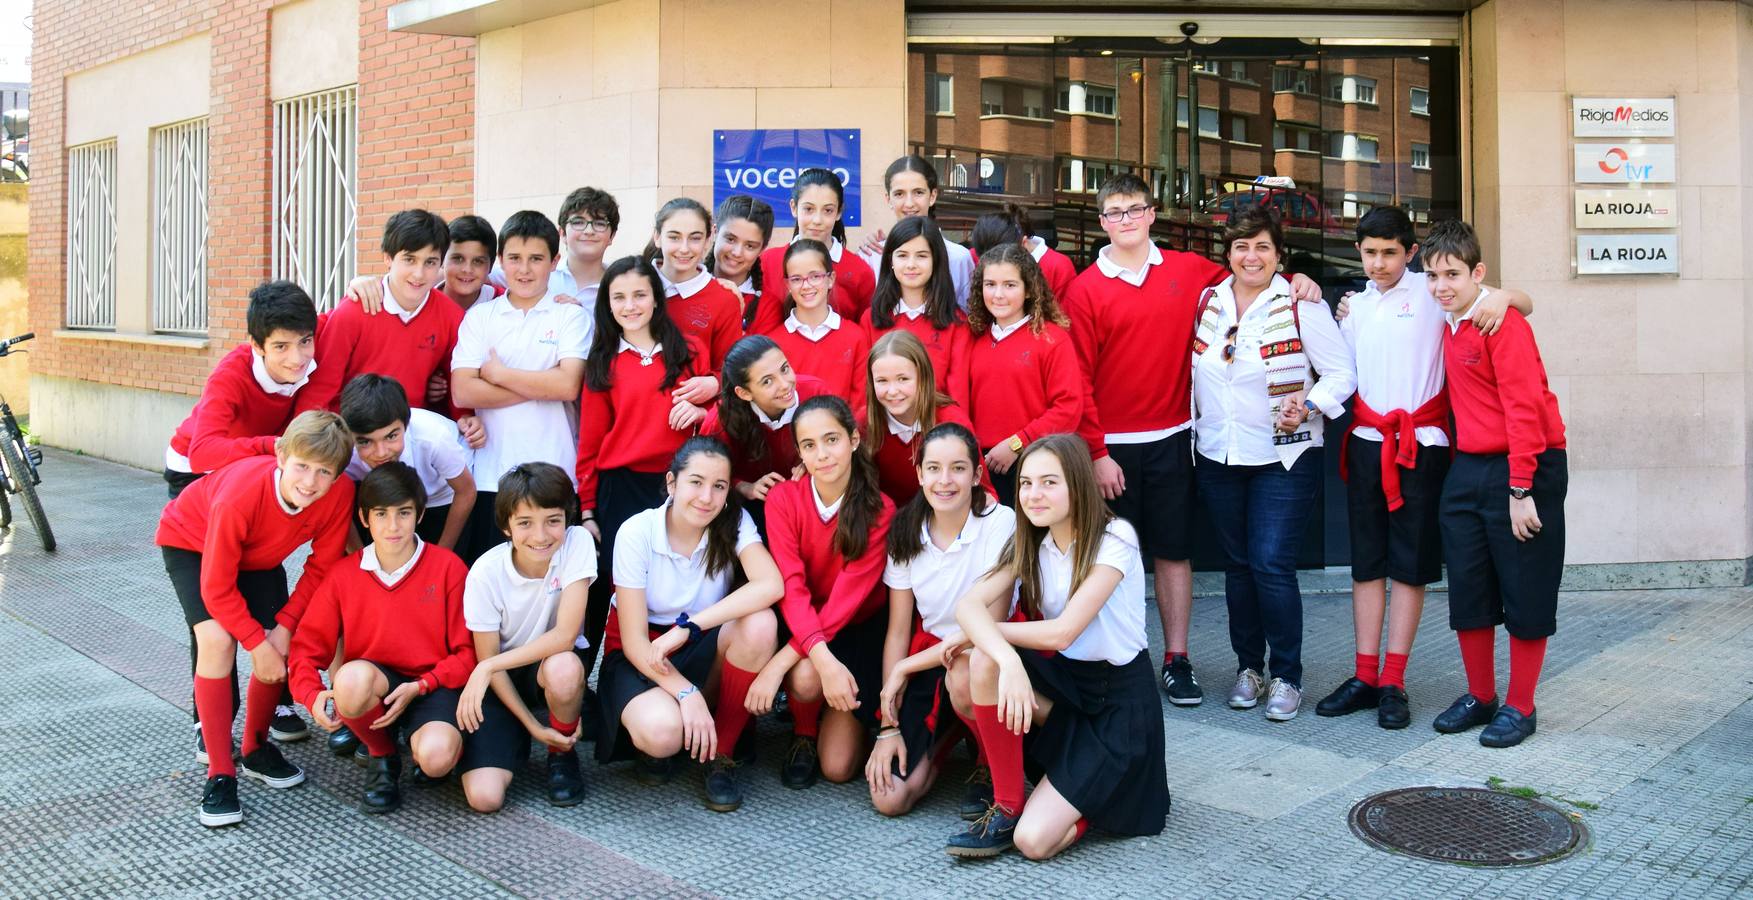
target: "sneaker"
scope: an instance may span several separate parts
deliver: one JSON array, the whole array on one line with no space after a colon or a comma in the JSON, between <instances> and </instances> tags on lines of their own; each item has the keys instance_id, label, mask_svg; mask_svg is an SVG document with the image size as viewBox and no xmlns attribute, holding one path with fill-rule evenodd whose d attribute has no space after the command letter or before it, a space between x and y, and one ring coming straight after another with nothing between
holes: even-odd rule
<instances>
[{"instance_id":1,"label":"sneaker","mask_svg":"<svg viewBox=\"0 0 1753 900\"><path fill-rule=\"evenodd\" d=\"M976 766L967 779L966 786L959 810L960 818L966 821L975 821L982 817L992 805L993 797L993 789L990 770L987 765L981 764Z\"/></svg>"},{"instance_id":2,"label":"sneaker","mask_svg":"<svg viewBox=\"0 0 1753 900\"><path fill-rule=\"evenodd\" d=\"M1534 734L1536 729L1536 711L1524 715L1519 709L1504 703L1498 709L1494 717L1481 733L1479 741L1482 746L1493 748L1505 748L1515 746Z\"/></svg>"},{"instance_id":3,"label":"sneaker","mask_svg":"<svg viewBox=\"0 0 1753 900\"><path fill-rule=\"evenodd\" d=\"M1237 674L1237 679L1228 699L1228 705L1233 709L1252 709L1257 705L1265 682L1258 671L1251 669L1243 669Z\"/></svg>"},{"instance_id":4,"label":"sneaker","mask_svg":"<svg viewBox=\"0 0 1753 900\"><path fill-rule=\"evenodd\" d=\"M299 785L306 780L305 773L295 765L286 760L278 748L264 741L257 749L242 758L240 768L241 774L251 777L273 788L284 789Z\"/></svg>"},{"instance_id":5,"label":"sneaker","mask_svg":"<svg viewBox=\"0 0 1753 900\"><path fill-rule=\"evenodd\" d=\"M1339 717L1364 709L1376 708L1382 694L1379 689L1366 683L1355 677L1351 677L1318 703L1316 711L1317 715L1323 717Z\"/></svg>"},{"instance_id":6,"label":"sneaker","mask_svg":"<svg viewBox=\"0 0 1753 900\"><path fill-rule=\"evenodd\" d=\"M401 756L397 753L381 757L369 757L365 767L366 775L360 805L363 812L374 814L390 813L401 806L399 779L401 771Z\"/></svg>"},{"instance_id":7,"label":"sneaker","mask_svg":"<svg viewBox=\"0 0 1753 900\"><path fill-rule=\"evenodd\" d=\"M994 804L982 815L949 839L945 849L949 855L960 858L985 858L994 857L1013 847L1013 837L1019 816L1011 814Z\"/></svg>"},{"instance_id":8,"label":"sneaker","mask_svg":"<svg viewBox=\"0 0 1753 900\"><path fill-rule=\"evenodd\" d=\"M709 810L717 812L731 812L739 808L743 801L743 794L734 775L738 765L732 758L720 755L707 765L704 774L703 786L705 807Z\"/></svg>"},{"instance_id":9,"label":"sneaker","mask_svg":"<svg viewBox=\"0 0 1753 900\"><path fill-rule=\"evenodd\" d=\"M570 807L580 804L584 798L585 788L576 751L570 749L563 752L548 752L547 757L547 798L550 805L558 807Z\"/></svg>"},{"instance_id":10,"label":"sneaker","mask_svg":"<svg viewBox=\"0 0 1753 900\"><path fill-rule=\"evenodd\" d=\"M273 740L285 743L298 742L307 739L310 734L308 726L292 705L278 705L275 709L269 730L269 735Z\"/></svg>"},{"instance_id":11,"label":"sneaker","mask_svg":"<svg viewBox=\"0 0 1753 900\"><path fill-rule=\"evenodd\" d=\"M674 757L666 758L656 758L641 754L633 772L636 782L648 787L656 787L669 783L673 778L676 768L676 761Z\"/></svg>"},{"instance_id":12,"label":"sneaker","mask_svg":"<svg viewBox=\"0 0 1753 900\"><path fill-rule=\"evenodd\" d=\"M1162 668L1162 683L1171 703L1178 706L1197 706L1203 701L1203 692L1194 675L1189 659L1183 655L1177 655Z\"/></svg>"},{"instance_id":13,"label":"sneaker","mask_svg":"<svg viewBox=\"0 0 1753 900\"><path fill-rule=\"evenodd\" d=\"M1265 716L1270 721L1284 722L1294 719L1299 712L1301 699L1300 690L1281 678L1274 678L1271 683Z\"/></svg>"},{"instance_id":14,"label":"sneaker","mask_svg":"<svg viewBox=\"0 0 1753 900\"><path fill-rule=\"evenodd\" d=\"M210 828L239 823L243 817L237 791L237 778L230 775L215 775L207 779L199 814L200 824Z\"/></svg>"},{"instance_id":15,"label":"sneaker","mask_svg":"<svg viewBox=\"0 0 1753 900\"><path fill-rule=\"evenodd\" d=\"M1433 720L1433 727L1437 732L1447 734L1460 733L1491 722L1498 710L1499 704L1496 698L1484 703L1480 702L1470 693L1465 693Z\"/></svg>"},{"instance_id":16,"label":"sneaker","mask_svg":"<svg viewBox=\"0 0 1753 900\"><path fill-rule=\"evenodd\" d=\"M195 759L199 764L204 766L210 764L210 758L205 745L204 736L198 724L195 727Z\"/></svg>"},{"instance_id":17,"label":"sneaker","mask_svg":"<svg viewBox=\"0 0 1753 900\"><path fill-rule=\"evenodd\" d=\"M360 740L347 726L343 725L328 736L327 741L328 750L336 756L344 758L354 754L361 746Z\"/></svg>"},{"instance_id":18,"label":"sneaker","mask_svg":"<svg viewBox=\"0 0 1753 900\"><path fill-rule=\"evenodd\" d=\"M788 752L780 774L781 784L788 788L797 789L809 788L816 782L818 774L818 755L815 737L797 736Z\"/></svg>"},{"instance_id":19,"label":"sneaker","mask_svg":"<svg viewBox=\"0 0 1753 900\"><path fill-rule=\"evenodd\" d=\"M1409 703L1408 696L1402 687L1391 685L1380 688L1379 703L1377 709L1379 726L1384 729L1395 730L1405 728L1410 723Z\"/></svg>"}]
</instances>

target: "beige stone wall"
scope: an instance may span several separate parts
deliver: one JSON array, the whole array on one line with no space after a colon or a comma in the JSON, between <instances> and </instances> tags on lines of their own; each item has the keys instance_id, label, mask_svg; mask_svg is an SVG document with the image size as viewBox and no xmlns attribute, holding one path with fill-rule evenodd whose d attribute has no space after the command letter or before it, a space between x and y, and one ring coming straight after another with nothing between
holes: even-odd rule
<instances>
[{"instance_id":1,"label":"beige stone wall","mask_svg":"<svg viewBox=\"0 0 1753 900\"><path fill-rule=\"evenodd\" d=\"M517 209L534 208L553 216L567 191L587 183L613 192L621 206L622 226L610 254L632 253L645 246L656 207L677 194L711 201L711 132L720 128L811 128L848 126L862 128L862 215L867 227L892 220L881 195L881 171L904 150L906 44L901 0L777 0L755 4L725 0L618 0L599 6L480 36L477 108L480 138L476 172L478 210L496 223Z\"/></svg>"},{"instance_id":2,"label":"beige stone wall","mask_svg":"<svg viewBox=\"0 0 1753 900\"><path fill-rule=\"evenodd\" d=\"M296 0L274 8L270 14L269 86L271 98L277 100L334 88L357 82L359 69L358 0Z\"/></svg>"},{"instance_id":3,"label":"beige stone wall","mask_svg":"<svg viewBox=\"0 0 1753 900\"><path fill-rule=\"evenodd\" d=\"M1571 466L1568 560L1571 564L1743 559L1753 553L1747 378L1753 321L1747 314L1753 283L1743 257L1753 218L1753 8L1724 0L1492 0L1468 16L1468 62L1472 77L1472 215L1486 241L1491 278L1528 290L1536 299L1535 331L1567 423ZM1570 96L1575 95L1677 97L1680 276L1572 277Z\"/></svg>"},{"instance_id":4,"label":"beige stone wall","mask_svg":"<svg viewBox=\"0 0 1753 900\"><path fill-rule=\"evenodd\" d=\"M6 184L0 186L0 339L10 338L29 331L28 296L25 278L27 264L26 231L28 215L28 184ZM29 413L29 353L17 353L0 360L0 393L18 416ZM27 344L20 349L29 350L32 346Z\"/></svg>"}]
</instances>

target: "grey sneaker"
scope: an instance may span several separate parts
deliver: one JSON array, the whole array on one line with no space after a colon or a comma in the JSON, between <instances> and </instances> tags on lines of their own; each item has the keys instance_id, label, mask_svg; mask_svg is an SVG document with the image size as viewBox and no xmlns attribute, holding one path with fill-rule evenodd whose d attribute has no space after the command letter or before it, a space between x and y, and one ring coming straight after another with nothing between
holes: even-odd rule
<instances>
[{"instance_id":1,"label":"grey sneaker","mask_svg":"<svg viewBox=\"0 0 1753 900\"><path fill-rule=\"evenodd\" d=\"M1238 673L1237 679L1228 699L1229 706L1234 709L1252 709L1257 705L1263 689L1264 682L1259 672L1251 669L1244 669Z\"/></svg>"},{"instance_id":2,"label":"grey sneaker","mask_svg":"<svg viewBox=\"0 0 1753 900\"><path fill-rule=\"evenodd\" d=\"M1265 716L1270 721L1290 721L1296 717L1300 707L1301 697L1300 690L1282 679L1274 678L1271 683Z\"/></svg>"}]
</instances>

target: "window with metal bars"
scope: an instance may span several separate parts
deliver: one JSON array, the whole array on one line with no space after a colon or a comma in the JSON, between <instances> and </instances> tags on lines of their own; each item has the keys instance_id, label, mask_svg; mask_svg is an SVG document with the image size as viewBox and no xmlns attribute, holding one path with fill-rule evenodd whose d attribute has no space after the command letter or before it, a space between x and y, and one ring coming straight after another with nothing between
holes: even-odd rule
<instances>
[{"instance_id":1,"label":"window with metal bars","mask_svg":"<svg viewBox=\"0 0 1753 900\"><path fill-rule=\"evenodd\" d=\"M342 88L275 101L273 128L273 277L295 281L307 290L321 312L334 308L356 268L357 84Z\"/></svg>"},{"instance_id":2,"label":"window with metal bars","mask_svg":"<svg viewBox=\"0 0 1753 900\"><path fill-rule=\"evenodd\" d=\"M207 204L208 122L204 117L152 130L152 271L153 327L157 332L203 334L207 332L207 261L208 215Z\"/></svg>"},{"instance_id":3,"label":"window with metal bars","mask_svg":"<svg viewBox=\"0 0 1753 900\"><path fill-rule=\"evenodd\" d=\"M114 329L116 321L116 236L115 188L117 176L117 145L114 139L68 148L68 203L67 207L68 239L66 326L70 328Z\"/></svg>"}]
</instances>

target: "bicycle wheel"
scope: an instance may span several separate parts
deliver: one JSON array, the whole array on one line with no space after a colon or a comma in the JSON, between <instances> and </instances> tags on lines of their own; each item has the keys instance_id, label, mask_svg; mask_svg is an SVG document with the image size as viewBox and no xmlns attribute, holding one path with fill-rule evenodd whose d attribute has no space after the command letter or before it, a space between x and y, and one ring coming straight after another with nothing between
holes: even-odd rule
<instances>
[{"instance_id":1,"label":"bicycle wheel","mask_svg":"<svg viewBox=\"0 0 1753 900\"><path fill-rule=\"evenodd\" d=\"M30 470L21 455L21 449L15 433L0 436L0 463L4 464L11 489L22 499L26 513L38 533L45 550L50 553L56 549L56 543L46 515L36 494Z\"/></svg>"},{"instance_id":2,"label":"bicycle wheel","mask_svg":"<svg viewBox=\"0 0 1753 900\"><path fill-rule=\"evenodd\" d=\"M7 490L4 481L4 477L0 475L0 528L10 527L12 520L12 512Z\"/></svg>"}]
</instances>

